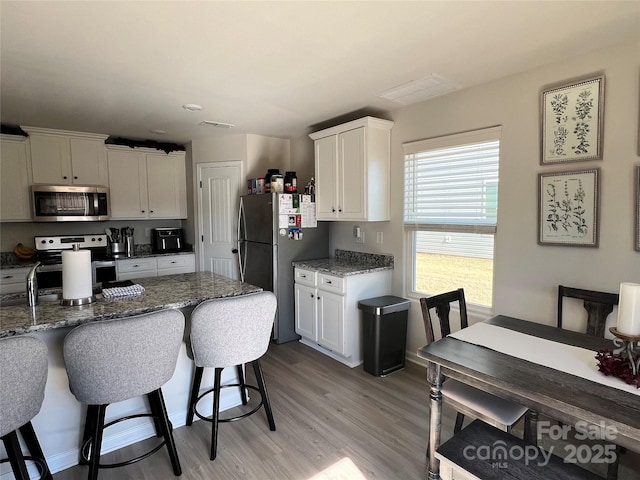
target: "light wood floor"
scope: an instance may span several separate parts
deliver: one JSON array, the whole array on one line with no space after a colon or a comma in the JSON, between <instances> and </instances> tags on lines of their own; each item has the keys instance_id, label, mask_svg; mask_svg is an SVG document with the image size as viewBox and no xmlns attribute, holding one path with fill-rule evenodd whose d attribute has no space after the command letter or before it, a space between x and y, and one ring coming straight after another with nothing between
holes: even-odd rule
<instances>
[{"instance_id":1,"label":"light wood floor","mask_svg":"<svg viewBox=\"0 0 640 480\"><path fill-rule=\"evenodd\" d=\"M270 432L263 411L240 421L220 425L217 460L209 461L210 423L198 421L191 427L178 427L174 433L185 480L283 479L307 480L348 457L365 479L397 480L425 479L427 466L425 452L428 429L428 390L424 368L410 363L402 370L383 378L372 376L359 367L351 369L297 342L272 346L262 362L275 419L277 432ZM166 449L140 462L123 468L100 470L99 480L161 480L174 478ZM638 455L630 453L623 457L619 480L640 480ZM119 461L147 450L152 439L104 456L104 461ZM54 475L55 480L85 480L88 468L77 466ZM444 407L443 437L452 435L454 412ZM325 476L334 480L357 480L355 475L345 472L344 476Z\"/></svg>"}]
</instances>

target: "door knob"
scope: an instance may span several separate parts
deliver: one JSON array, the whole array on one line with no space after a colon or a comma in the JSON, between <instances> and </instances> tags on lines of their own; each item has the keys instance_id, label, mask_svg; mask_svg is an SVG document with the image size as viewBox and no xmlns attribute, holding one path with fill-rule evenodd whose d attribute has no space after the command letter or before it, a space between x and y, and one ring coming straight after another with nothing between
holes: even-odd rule
<instances>
[{"instance_id":1,"label":"door knob","mask_svg":"<svg viewBox=\"0 0 640 480\"><path fill-rule=\"evenodd\" d=\"M238 249L234 248L233 250L232 248L232 253L235 254L237 254L238 253Z\"/></svg>"}]
</instances>

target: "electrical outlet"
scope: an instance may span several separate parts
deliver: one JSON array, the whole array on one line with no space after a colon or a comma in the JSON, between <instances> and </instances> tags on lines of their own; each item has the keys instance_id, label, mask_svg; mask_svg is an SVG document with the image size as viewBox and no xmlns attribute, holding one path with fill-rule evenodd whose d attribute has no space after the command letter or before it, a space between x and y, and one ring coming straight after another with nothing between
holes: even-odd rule
<instances>
[{"instance_id":1,"label":"electrical outlet","mask_svg":"<svg viewBox=\"0 0 640 480\"><path fill-rule=\"evenodd\" d=\"M376 240L377 244L383 244L383 232L379 231L377 234Z\"/></svg>"},{"instance_id":2,"label":"electrical outlet","mask_svg":"<svg viewBox=\"0 0 640 480\"><path fill-rule=\"evenodd\" d=\"M149 227L145 228L145 237L150 237L151 228L147 228Z\"/></svg>"},{"instance_id":3,"label":"electrical outlet","mask_svg":"<svg viewBox=\"0 0 640 480\"><path fill-rule=\"evenodd\" d=\"M360 236L355 238L355 243L362 244L366 243L365 242L365 232L362 230L360 230Z\"/></svg>"}]
</instances>

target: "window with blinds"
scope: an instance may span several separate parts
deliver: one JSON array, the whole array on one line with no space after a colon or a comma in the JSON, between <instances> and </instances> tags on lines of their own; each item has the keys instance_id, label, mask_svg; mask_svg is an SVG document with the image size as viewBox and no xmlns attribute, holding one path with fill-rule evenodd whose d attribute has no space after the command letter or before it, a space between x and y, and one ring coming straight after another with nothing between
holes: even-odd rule
<instances>
[{"instance_id":1,"label":"window with blinds","mask_svg":"<svg viewBox=\"0 0 640 480\"><path fill-rule=\"evenodd\" d=\"M491 306L492 300L493 264L493 241L497 226L499 162L499 151L501 127L491 128L404 144L405 166L404 225L409 235L412 252L412 283L414 292L435 294L463 287L469 303Z\"/></svg>"}]
</instances>

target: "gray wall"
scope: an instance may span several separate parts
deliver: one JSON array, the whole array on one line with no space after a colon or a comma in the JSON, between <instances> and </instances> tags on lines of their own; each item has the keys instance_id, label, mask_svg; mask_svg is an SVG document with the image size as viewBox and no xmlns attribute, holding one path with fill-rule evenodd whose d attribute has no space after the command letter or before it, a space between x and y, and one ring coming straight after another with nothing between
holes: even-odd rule
<instances>
[{"instance_id":1,"label":"gray wall","mask_svg":"<svg viewBox=\"0 0 640 480\"><path fill-rule=\"evenodd\" d=\"M636 40L469 89L397 110L393 115L391 176L392 192L392 218L391 222L359 223L365 233L365 245L356 244L352 234L354 223L333 223L331 232L332 248L390 253L395 256L393 294L406 297L405 238L402 224L403 192L402 143L496 125L502 125L498 231L496 238L494 304L493 312L515 316L546 324L555 324L556 293L558 284L617 293L621 281L640 282L640 252L633 250L633 168L640 163L638 155L639 94L639 44ZM539 93L543 86L602 70L606 77L604 147L604 160L540 166L540 156ZM537 173L590 168L601 167L600 248L541 246L537 244ZM411 308L407 353L411 357L426 341L418 303L414 301ZM476 320L492 315L490 311L478 310L472 317ZM376 234L383 231L384 241L382 245L376 243ZM578 329L580 324L576 320L568 327ZM580 307L570 305L578 314Z\"/></svg>"}]
</instances>

